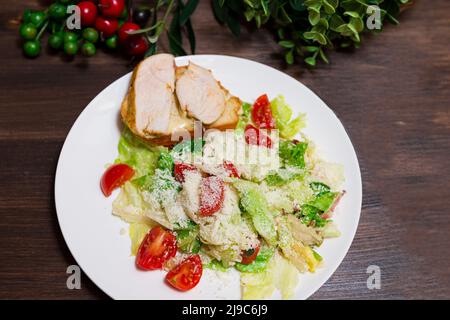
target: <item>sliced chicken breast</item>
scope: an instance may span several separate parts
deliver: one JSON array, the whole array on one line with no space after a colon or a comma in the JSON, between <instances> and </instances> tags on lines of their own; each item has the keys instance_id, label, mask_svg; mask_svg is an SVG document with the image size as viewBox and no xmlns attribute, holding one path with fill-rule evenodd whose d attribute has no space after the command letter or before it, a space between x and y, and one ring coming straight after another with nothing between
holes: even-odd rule
<instances>
[{"instance_id":1,"label":"sliced chicken breast","mask_svg":"<svg viewBox=\"0 0 450 320\"><path fill-rule=\"evenodd\" d=\"M185 72L177 72L176 91L181 110L186 111L188 115L201 121L205 124L210 124L216 121L224 112L226 104L226 92L214 78L210 70L201 67L191 62L186 69L179 69Z\"/></svg>"},{"instance_id":2,"label":"sliced chicken breast","mask_svg":"<svg viewBox=\"0 0 450 320\"><path fill-rule=\"evenodd\" d=\"M171 114L178 111L174 94L175 84L175 66L174 57L169 54L159 54L148 58L142 61L136 68L133 75L126 103L126 111L122 110L122 115L125 121L132 130L137 134L143 137L151 137L157 135L166 135L170 134L170 122Z\"/></svg>"}]
</instances>

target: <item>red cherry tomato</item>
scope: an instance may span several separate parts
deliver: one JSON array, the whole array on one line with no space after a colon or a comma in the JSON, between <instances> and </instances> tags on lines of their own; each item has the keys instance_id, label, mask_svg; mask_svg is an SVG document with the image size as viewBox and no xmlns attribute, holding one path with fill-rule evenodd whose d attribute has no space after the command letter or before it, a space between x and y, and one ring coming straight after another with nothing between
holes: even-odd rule
<instances>
[{"instance_id":1,"label":"red cherry tomato","mask_svg":"<svg viewBox=\"0 0 450 320\"><path fill-rule=\"evenodd\" d=\"M237 170L237 169L232 162L225 160L223 163L223 165L226 171L228 172L230 177L240 178L240 176Z\"/></svg>"},{"instance_id":2,"label":"red cherry tomato","mask_svg":"<svg viewBox=\"0 0 450 320\"><path fill-rule=\"evenodd\" d=\"M84 26L92 26L95 22L95 20L97 16L97 8L95 4L93 2L89 1L82 1L77 4L80 10L80 15L81 25Z\"/></svg>"},{"instance_id":3,"label":"red cherry tomato","mask_svg":"<svg viewBox=\"0 0 450 320\"><path fill-rule=\"evenodd\" d=\"M125 7L125 1L123 0L99 0L99 5L102 15L106 17L113 18L119 18L121 15Z\"/></svg>"},{"instance_id":4,"label":"red cherry tomato","mask_svg":"<svg viewBox=\"0 0 450 320\"><path fill-rule=\"evenodd\" d=\"M192 165L183 163L175 163L174 166L174 175L175 179L179 182L184 182L185 180L185 171L197 171L196 167Z\"/></svg>"},{"instance_id":5,"label":"red cherry tomato","mask_svg":"<svg viewBox=\"0 0 450 320\"><path fill-rule=\"evenodd\" d=\"M202 216L210 216L220 210L223 204L224 198L224 183L222 179L218 177L214 176L210 176L202 179L200 187L200 205L199 214Z\"/></svg>"},{"instance_id":6,"label":"red cherry tomato","mask_svg":"<svg viewBox=\"0 0 450 320\"><path fill-rule=\"evenodd\" d=\"M147 52L148 48L148 43L143 36L139 35L135 35L128 38L125 44L126 51L128 55L135 56L141 56L145 54Z\"/></svg>"},{"instance_id":7,"label":"red cherry tomato","mask_svg":"<svg viewBox=\"0 0 450 320\"><path fill-rule=\"evenodd\" d=\"M101 184L100 184L103 194L107 197L111 194L113 190L119 187L132 178L135 172L131 167L125 164L116 164L109 167L104 173L101 179Z\"/></svg>"},{"instance_id":8,"label":"red cherry tomato","mask_svg":"<svg viewBox=\"0 0 450 320\"><path fill-rule=\"evenodd\" d=\"M258 244L258 246L254 248L249 249L244 251L242 251L241 256L242 258L241 263L246 265L252 263L256 258L260 250L260 244Z\"/></svg>"},{"instance_id":9,"label":"red cherry tomato","mask_svg":"<svg viewBox=\"0 0 450 320\"><path fill-rule=\"evenodd\" d=\"M177 249L177 241L175 235L169 231L158 226L151 229L140 245L136 258L136 264L140 269L149 270L162 269L164 263L168 260L176 255Z\"/></svg>"},{"instance_id":10,"label":"red cherry tomato","mask_svg":"<svg viewBox=\"0 0 450 320\"><path fill-rule=\"evenodd\" d=\"M244 135L245 137L246 143L249 144L263 146L268 148L272 148L272 142L270 138L260 130L250 124L248 124L245 129Z\"/></svg>"},{"instance_id":11,"label":"red cherry tomato","mask_svg":"<svg viewBox=\"0 0 450 320\"><path fill-rule=\"evenodd\" d=\"M166 281L172 286L177 289L181 291L187 291L195 287L199 282L201 278L203 269L200 257L198 254L190 256L183 261L177 266L166 274Z\"/></svg>"},{"instance_id":12,"label":"red cherry tomato","mask_svg":"<svg viewBox=\"0 0 450 320\"><path fill-rule=\"evenodd\" d=\"M257 99L254 104L252 110L252 120L258 128L269 129L275 129L275 121L273 117L271 109L269 100L266 94L264 94Z\"/></svg>"},{"instance_id":13,"label":"red cherry tomato","mask_svg":"<svg viewBox=\"0 0 450 320\"><path fill-rule=\"evenodd\" d=\"M115 34L115 33L118 28L118 24L119 26L118 20L114 19L110 19L98 16L95 20L95 28L100 32L107 38L110 37Z\"/></svg>"},{"instance_id":14,"label":"red cherry tomato","mask_svg":"<svg viewBox=\"0 0 450 320\"><path fill-rule=\"evenodd\" d=\"M131 22L124 22L120 28L119 27L118 35L120 43L124 44L129 38L130 37L134 35L131 35L127 32L139 30L140 29L139 25L136 24Z\"/></svg>"}]
</instances>

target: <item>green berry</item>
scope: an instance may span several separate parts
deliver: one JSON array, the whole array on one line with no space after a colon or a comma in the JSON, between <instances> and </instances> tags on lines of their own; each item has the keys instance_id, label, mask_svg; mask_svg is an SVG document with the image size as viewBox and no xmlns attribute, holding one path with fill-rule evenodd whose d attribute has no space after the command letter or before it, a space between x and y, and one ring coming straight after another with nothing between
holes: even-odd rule
<instances>
[{"instance_id":1,"label":"green berry","mask_svg":"<svg viewBox=\"0 0 450 320\"><path fill-rule=\"evenodd\" d=\"M39 55L40 54L41 46L39 41L37 40L31 40L33 41L28 41L24 43L23 48L25 55L29 57L35 57Z\"/></svg>"},{"instance_id":2,"label":"green berry","mask_svg":"<svg viewBox=\"0 0 450 320\"><path fill-rule=\"evenodd\" d=\"M96 49L95 45L89 42L87 42L83 44L81 48L81 51L84 56L90 57L96 54Z\"/></svg>"},{"instance_id":3,"label":"green berry","mask_svg":"<svg viewBox=\"0 0 450 320\"><path fill-rule=\"evenodd\" d=\"M34 26L38 27L43 23L46 18L46 14L45 13L40 11L37 11L30 14L29 22L33 24Z\"/></svg>"},{"instance_id":4,"label":"green berry","mask_svg":"<svg viewBox=\"0 0 450 320\"><path fill-rule=\"evenodd\" d=\"M63 46L64 42L64 38L62 34L63 33L57 33L50 35L48 39L48 44L51 48L55 49L59 49Z\"/></svg>"},{"instance_id":5,"label":"green berry","mask_svg":"<svg viewBox=\"0 0 450 320\"><path fill-rule=\"evenodd\" d=\"M31 40L35 39L37 34L37 30L35 26L33 24L29 23L25 23L20 26L20 30L19 31L22 38L26 40Z\"/></svg>"},{"instance_id":6,"label":"green berry","mask_svg":"<svg viewBox=\"0 0 450 320\"><path fill-rule=\"evenodd\" d=\"M77 34L76 34L73 32L72 32L69 31L64 33L64 42L76 42L78 38Z\"/></svg>"},{"instance_id":7,"label":"green berry","mask_svg":"<svg viewBox=\"0 0 450 320\"><path fill-rule=\"evenodd\" d=\"M74 41L64 42L64 51L67 55L71 56L76 54L78 51L78 47L79 49L77 42Z\"/></svg>"},{"instance_id":8,"label":"green berry","mask_svg":"<svg viewBox=\"0 0 450 320\"><path fill-rule=\"evenodd\" d=\"M33 11L29 9L25 9L22 16L22 21L23 23L27 23L30 22L32 12Z\"/></svg>"},{"instance_id":9,"label":"green berry","mask_svg":"<svg viewBox=\"0 0 450 320\"><path fill-rule=\"evenodd\" d=\"M97 30L93 28L87 28L83 30L82 35L84 39L92 43L96 43L99 37L99 34Z\"/></svg>"},{"instance_id":10,"label":"green berry","mask_svg":"<svg viewBox=\"0 0 450 320\"><path fill-rule=\"evenodd\" d=\"M54 3L49 7L48 12L50 17L56 20L59 20L64 18L66 14L66 7L62 4L56 3Z\"/></svg>"},{"instance_id":11,"label":"green berry","mask_svg":"<svg viewBox=\"0 0 450 320\"><path fill-rule=\"evenodd\" d=\"M108 48L113 49L117 48L118 44L118 37L117 35L113 35L105 40L105 43Z\"/></svg>"}]
</instances>

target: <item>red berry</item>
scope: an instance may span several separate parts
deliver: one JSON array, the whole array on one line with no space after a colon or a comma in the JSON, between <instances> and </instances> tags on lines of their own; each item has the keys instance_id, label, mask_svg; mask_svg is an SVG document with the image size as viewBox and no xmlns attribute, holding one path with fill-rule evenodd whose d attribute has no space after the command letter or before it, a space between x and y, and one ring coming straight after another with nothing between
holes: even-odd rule
<instances>
[{"instance_id":1,"label":"red berry","mask_svg":"<svg viewBox=\"0 0 450 320\"><path fill-rule=\"evenodd\" d=\"M119 18L121 15L125 7L125 1L123 0L99 0L99 6L103 16L111 18Z\"/></svg>"},{"instance_id":2,"label":"red berry","mask_svg":"<svg viewBox=\"0 0 450 320\"><path fill-rule=\"evenodd\" d=\"M131 35L127 32L135 31L140 29L139 25L136 24L131 22L126 22L119 28L118 35L120 43L125 44L127 40Z\"/></svg>"},{"instance_id":3,"label":"red berry","mask_svg":"<svg viewBox=\"0 0 450 320\"><path fill-rule=\"evenodd\" d=\"M97 16L97 8L95 4L93 2L89 1L82 1L77 4L80 10L80 17L82 26L92 26L94 23Z\"/></svg>"},{"instance_id":4,"label":"red berry","mask_svg":"<svg viewBox=\"0 0 450 320\"><path fill-rule=\"evenodd\" d=\"M148 49L148 44L144 37L140 35L136 35L128 38L125 45L126 49L126 51L129 55L136 56L141 56L145 54Z\"/></svg>"},{"instance_id":5,"label":"red berry","mask_svg":"<svg viewBox=\"0 0 450 320\"><path fill-rule=\"evenodd\" d=\"M95 27L98 31L102 33L104 37L108 38L115 34L115 33L118 28L118 20L114 19L108 19L100 16L96 18L95 23Z\"/></svg>"}]
</instances>

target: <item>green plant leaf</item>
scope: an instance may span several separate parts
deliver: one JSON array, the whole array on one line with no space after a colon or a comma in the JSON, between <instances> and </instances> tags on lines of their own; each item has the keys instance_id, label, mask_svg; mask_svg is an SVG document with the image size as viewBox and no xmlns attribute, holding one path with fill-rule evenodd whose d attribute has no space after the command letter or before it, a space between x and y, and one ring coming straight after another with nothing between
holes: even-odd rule
<instances>
[{"instance_id":1,"label":"green plant leaf","mask_svg":"<svg viewBox=\"0 0 450 320\"><path fill-rule=\"evenodd\" d=\"M146 51L145 56L146 57L148 57L154 55L157 51L157 44L155 43L151 43L148 50Z\"/></svg>"},{"instance_id":2,"label":"green plant leaf","mask_svg":"<svg viewBox=\"0 0 450 320\"><path fill-rule=\"evenodd\" d=\"M285 54L285 59L286 63L290 65L294 63L294 59L293 50L288 50Z\"/></svg>"},{"instance_id":3,"label":"green plant leaf","mask_svg":"<svg viewBox=\"0 0 450 320\"><path fill-rule=\"evenodd\" d=\"M306 5L304 4L304 0L290 0L289 3L292 8L293 9L297 11L305 11L306 9Z\"/></svg>"},{"instance_id":4,"label":"green plant leaf","mask_svg":"<svg viewBox=\"0 0 450 320\"><path fill-rule=\"evenodd\" d=\"M167 34L169 42L170 51L176 56L180 56L187 55L187 54L183 48L181 43L179 42L177 38L176 33L175 34L168 31Z\"/></svg>"},{"instance_id":5,"label":"green plant leaf","mask_svg":"<svg viewBox=\"0 0 450 320\"><path fill-rule=\"evenodd\" d=\"M223 5L220 5L219 0L212 0L212 6L214 15L218 22L223 23L221 24L225 23L226 15L226 8L223 8Z\"/></svg>"},{"instance_id":6,"label":"green plant leaf","mask_svg":"<svg viewBox=\"0 0 450 320\"><path fill-rule=\"evenodd\" d=\"M181 11L179 21L180 25L185 25L186 23L189 19L192 14L195 10L199 2L199 0L188 0L184 7Z\"/></svg>"},{"instance_id":7,"label":"green plant leaf","mask_svg":"<svg viewBox=\"0 0 450 320\"><path fill-rule=\"evenodd\" d=\"M295 43L292 41L279 41L278 44L283 47L286 48L291 48L295 47Z\"/></svg>"},{"instance_id":8,"label":"green plant leaf","mask_svg":"<svg viewBox=\"0 0 450 320\"><path fill-rule=\"evenodd\" d=\"M190 45L191 53L194 54L195 54L196 44L195 32L194 31L190 19L188 19L185 25L186 27L187 34L189 43Z\"/></svg>"},{"instance_id":9,"label":"green plant leaf","mask_svg":"<svg viewBox=\"0 0 450 320\"><path fill-rule=\"evenodd\" d=\"M241 30L240 29L240 24L238 20L234 17L232 15L228 15L226 19L226 23L228 27L233 34L234 36L239 37L240 35Z\"/></svg>"},{"instance_id":10,"label":"green plant leaf","mask_svg":"<svg viewBox=\"0 0 450 320\"><path fill-rule=\"evenodd\" d=\"M326 13L330 15L334 13L335 13L335 7L326 0L323 0L322 3L324 9Z\"/></svg>"},{"instance_id":11,"label":"green plant leaf","mask_svg":"<svg viewBox=\"0 0 450 320\"><path fill-rule=\"evenodd\" d=\"M329 28L334 31L339 32L341 31L338 31L338 28L341 27L341 26L346 24L344 20L337 14L333 14L329 20Z\"/></svg>"},{"instance_id":12,"label":"green plant leaf","mask_svg":"<svg viewBox=\"0 0 450 320\"><path fill-rule=\"evenodd\" d=\"M360 18L360 16L358 12L352 11L348 11L344 12L345 17L346 16L349 16L355 18Z\"/></svg>"},{"instance_id":13,"label":"green plant leaf","mask_svg":"<svg viewBox=\"0 0 450 320\"><path fill-rule=\"evenodd\" d=\"M309 7L308 9L309 15L308 13L308 18L311 25L315 26L320 20L320 10L318 10L314 8Z\"/></svg>"},{"instance_id":14,"label":"green plant leaf","mask_svg":"<svg viewBox=\"0 0 450 320\"><path fill-rule=\"evenodd\" d=\"M319 54L320 57L325 63L329 64L329 61L323 50L320 47Z\"/></svg>"},{"instance_id":15,"label":"green plant leaf","mask_svg":"<svg viewBox=\"0 0 450 320\"><path fill-rule=\"evenodd\" d=\"M304 50L308 52L315 52L319 50L319 47L313 46L307 46L303 47Z\"/></svg>"},{"instance_id":16,"label":"green plant leaf","mask_svg":"<svg viewBox=\"0 0 450 320\"><path fill-rule=\"evenodd\" d=\"M316 58L311 56L312 57L308 57L304 59L305 63L307 63L309 65L314 67L316 64Z\"/></svg>"}]
</instances>

